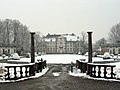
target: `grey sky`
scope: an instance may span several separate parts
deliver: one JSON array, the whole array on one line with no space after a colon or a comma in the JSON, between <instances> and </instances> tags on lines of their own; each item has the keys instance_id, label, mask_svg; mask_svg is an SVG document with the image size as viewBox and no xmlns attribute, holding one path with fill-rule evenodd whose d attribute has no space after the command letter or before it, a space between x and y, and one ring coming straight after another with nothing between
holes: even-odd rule
<instances>
[{"instance_id":1,"label":"grey sky","mask_svg":"<svg viewBox=\"0 0 120 90\"><path fill-rule=\"evenodd\" d=\"M38 31L45 35L48 33L74 33L77 35L81 35L79 34L83 31L87 32L89 30L93 30L93 41L97 40L103 37L107 37L108 33L113 25L114 25L120 22L120 0L0 0L0 19L17 19L22 23L28 26L31 30Z\"/></svg>"}]
</instances>

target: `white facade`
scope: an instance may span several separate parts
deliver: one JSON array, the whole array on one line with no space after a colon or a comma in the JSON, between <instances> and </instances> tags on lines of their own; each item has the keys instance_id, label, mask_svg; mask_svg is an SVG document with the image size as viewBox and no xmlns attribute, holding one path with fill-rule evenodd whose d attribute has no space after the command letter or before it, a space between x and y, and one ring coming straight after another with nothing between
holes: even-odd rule
<instances>
[{"instance_id":1,"label":"white facade","mask_svg":"<svg viewBox=\"0 0 120 90\"><path fill-rule=\"evenodd\" d=\"M109 43L111 44L106 44L105 46L101 48L101 53L103 54L105 52L109 52L111 54L116 54L114 55L120 54L120 44L118 43L113 43L115 44Z\"/></svg>"},{"instance_id":2,"label":"white facade","mask_svg":"<svg viewBox=\"0 0 120 90\"><path fill-rule=\"evenodd\" d=\"M58 53L66 53L66 38L62 36L58 37L57 36L56 42L57 48L56 46L57 52Z\"/></svg>"},{"instance_id":3,"label":"white facade","mask_svg":"<svg viewBox=\"0 0 120 90\"><path fill-rule=\"evenodd\" d=\"M109 48L108 49L110 54L120 54L120 47L111 47Z\"/></svg>"},{"instance_id":4,"label":"white facade","mask_svg":"<svg viewBox=\"0 0 120 90\"><path fill-rule=\"evenodd\" d=\"M0 46L0 55L5 54L12 54L16 52L16 48L14 47L6 47L2 46L1 48Z\"/></svg>"},{"instance_id":5,"label":"white facade","mask_svg":"<svg viewBox=\"0 0 120 90\"><path fill-rule=\"evenodd\" d=\"M77 53L79 52L75 50L76 48L77 41L78 43L79 41L77 38L77 36L70 34L57 35L53 34L55 35L50 35L49 33L49 35L44 38L44 39L46 43L46 51L45 49L46 53ZM78 46L77 47L78 49Z\"/></svg>"}]
</instances>

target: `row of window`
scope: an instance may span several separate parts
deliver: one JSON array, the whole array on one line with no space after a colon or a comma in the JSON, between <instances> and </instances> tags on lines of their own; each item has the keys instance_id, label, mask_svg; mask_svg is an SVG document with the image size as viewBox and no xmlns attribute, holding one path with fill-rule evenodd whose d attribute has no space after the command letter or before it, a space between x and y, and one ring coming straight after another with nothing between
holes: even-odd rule
<instances>
[{"instance_id":1,"label":"row of window","mask_svg":"<svg viewBox=\"0 0 120 90\"><path fill-rule=\"evenodd\" d=\"M65 44L68 46L73 46L75 44L73 43L69 43L61 42L57 42L57 45L62 44L66 45ZM47 43L47 45L56 45L56 43Z\"/></svg>"},{"instance_id":2,"label":"row of window","mask_svg":"<svg viewBox=\"0 0 120 90\"><path fill-rule=\"evenodd\" d=\"M74 48L66 48L68 49L62 48L64 49L56 48L58 49L54 48L47 48L47 51L50 52L56 52L57 50L61 50L66 51L67 49L67 52L73 52Z\"/></svg>"},{"instance_id":3,"label":"row of window","mask_svg":"<svg viewBox=\"0 0 120 90\"><path fill-rule=\"evenodd\" d=\"M114 49L116 48L112 49L109 49L109 53L112 54L120 54L120 49L118 48Z\"/></svg>"},{"instance_id":4,"label":"row of window","mask_svg":"<svg viewBox=\"0 0 120 90\"><path fill-rule=\"evenodd\" d=\"M11 49L7 48L5 49L0 49L0 55L5 54L12 54L16 52L16 50L15 49Z\"/></svg>"}]
</instances>

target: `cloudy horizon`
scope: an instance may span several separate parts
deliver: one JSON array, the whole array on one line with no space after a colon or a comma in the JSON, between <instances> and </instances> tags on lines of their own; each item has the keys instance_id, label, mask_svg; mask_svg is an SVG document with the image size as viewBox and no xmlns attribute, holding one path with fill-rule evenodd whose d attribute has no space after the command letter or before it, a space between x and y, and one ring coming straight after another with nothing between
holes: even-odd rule
<instances>
[{"instance_id":1,"label":"cloudy horizon","mask_svg":"<svg viewBox=\"0 0 120 90\"><path fill-rule=\"evenodd\" d=\"M119 6L120 0L1 0L0 11L0 19L16 19L20 21L22 23L28 26L31 30L35 31L39 31L44 35L46 35L48 33L75 33L76 35L80 35L82 31L87 32L88 30L92 30L93 32L93 40L95 41L103 37L107 38L109 32L113 25L114 25L120 22L120 10L119 12L120 4Z\"/></svg>"}]
</instances>

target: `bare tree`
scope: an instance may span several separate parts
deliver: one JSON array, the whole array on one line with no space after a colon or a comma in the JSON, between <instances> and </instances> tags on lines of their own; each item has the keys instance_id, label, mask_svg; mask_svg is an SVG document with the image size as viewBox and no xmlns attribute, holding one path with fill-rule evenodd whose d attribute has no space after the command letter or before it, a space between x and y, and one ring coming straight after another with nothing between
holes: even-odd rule
<instances>
[{"instance_id":1,"label":"bare tree","mask_svg":"<svg viewBox=\"0 0 120 90\"><path fill-rule=\"evenodd\" d=\"M115 43L120 42L120 23L112 27L109 33L109 40L111 43Z\"/></svg>"},{"instance_id":2,"label":"bare tree","mask_svg":"<svg viewBox=\"0 0 120 90\"><path fill-rule=\"evenodd\" d=\"M107 40L104 38L99 39L97 42L96 40L95 46L94 44L95 49L99 49L101 47L105 46L107 44Z\"/></svg>"},{"instance_id":3,"label":"bare tree","mask_svg":"<svg viewBox=\"0 0 120 90\"><path fill-rule=\"evenodd\" d=\"M29 36L30 32L27 26L24 25L17 20L8 19L1 21L0 19L0 45L6 46L10 46L12 45L16 46L18 52L24 51L24 49L26 53L27 52L29 51L30 41L30 34Z\"/></svg>"},{"instance_id":4,"label":"bare tree","mask_svg":"<svg viewBox=\"0 0 120 90\"><path fill-rule=\"evenodd\" d=\"M42 36L41 32L36 32L35 36L35 40L36 50L37 53L40 52L40 46L41 48L40 44L42 40L43 34Z\"/></svg>"},{"instance_id":5,"label":"bare tree","mask_svg":"<svg viewBox=\"0 0 120 90\"><path fill-rule=\"evenodd\" d=\"M82 54L86 54L85 53L87 50L87 36L85 32L81 32L80 41L80 51Z\"/></svg>"},{"instance_id":6,"label":"bare tree","mask_svg":"<svg viewBox=\"0 0 120 90\"><path fill-rule=\"evenodd\" d=\"M88 42L87 41L87 37L86 32L81 32L80 42L81 41L84 43Z\"/></svg>"}]
</instances>

